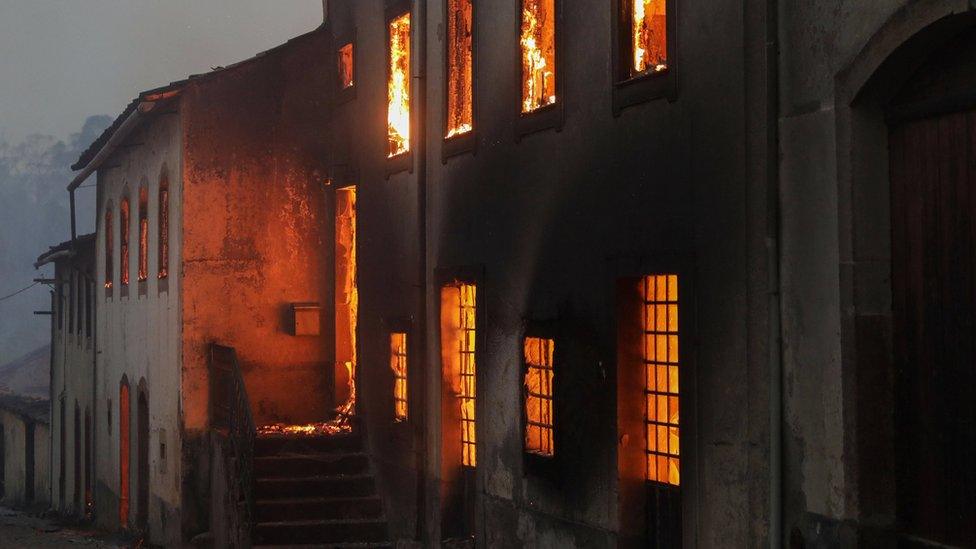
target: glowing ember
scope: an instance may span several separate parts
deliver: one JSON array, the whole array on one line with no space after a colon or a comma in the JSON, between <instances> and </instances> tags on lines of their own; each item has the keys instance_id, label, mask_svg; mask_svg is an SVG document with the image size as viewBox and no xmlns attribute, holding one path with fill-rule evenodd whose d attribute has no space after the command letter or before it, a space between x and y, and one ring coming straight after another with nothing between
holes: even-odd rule
<instances>
[{"instance_id":1,"label":"glowing ember","mask_svg":"<svg viewBox=\"0 0 976 549\"><path fill-rule=\"evenodd\" d=\"M449 0L448 11L448 71L447 138L470 132L473 127L473 119L472 78L473 74L472 47L472 0Z\"/></svg>"},{"instance_id":2,"label":"glowing ember","mask_svg":"<svg viewBox=\"0 0 976 549\"><path fill-rule=\"evenodd\" d=\"M633 0L632 16L633 74L638 74L646 72L659 72L667 69L666 14L666 0Z\"/></svg>"},{"instance_id":3,"label":"glowing ember","mask_svg":"<svg viewBox=\"0 0 976 549\"><path fill-rule=\"evenodd\" d=\"M522 14L521 38L522 72L523 77L522 94L522 113L528 113L556 102L555 17L554 0L524 0Z\"/></svg>"},{"instance_id":4,"label":"glowing ember","mask_svg":"<svg viewBox=\"0 0 976 549\"><path fill-rule=\"evenodd\" d=\"M389 55L388 112L388 124L389 158L409 151L410 144L410 13L398 17L390 22L389 27L390 50Z\"/></svg>"}]
</instances>

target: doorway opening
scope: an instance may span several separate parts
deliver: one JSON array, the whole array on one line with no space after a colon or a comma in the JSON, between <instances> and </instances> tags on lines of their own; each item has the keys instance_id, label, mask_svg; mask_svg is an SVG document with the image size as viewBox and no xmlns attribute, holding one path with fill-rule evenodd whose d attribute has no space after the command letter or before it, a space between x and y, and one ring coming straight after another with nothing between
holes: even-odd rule
<instances>
[{"instance_id":1,"label":"doorway opening","mask_svg":"<svg viewBox=\"0 0 976 549\"><path fill-rule=\"evenodd\" d=\"M139 391L137 405L137 462L138 493L136 522L139 530L145 532L148 525L149 487L149 441L150 435L148 393L143 380Z\"/></svg>"},{"instance_id":2,"label":"doorway opening","mask_svg":"<svg viewBox=\"0 0 976 549\"><path fill-rule=\"evenodd\" d=\"M119 472L120 476L119 503L119 523L122 528L127 528L129 523L130 469L130 392L127 378L123 377L120 387L119 402Z\"/></svg>"}]
</instances>

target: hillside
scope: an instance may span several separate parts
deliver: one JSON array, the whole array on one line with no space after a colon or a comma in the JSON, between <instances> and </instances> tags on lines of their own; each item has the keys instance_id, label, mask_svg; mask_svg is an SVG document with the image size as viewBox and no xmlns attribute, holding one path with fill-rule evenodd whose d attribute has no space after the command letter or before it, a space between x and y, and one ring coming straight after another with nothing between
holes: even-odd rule
<instances>
[{"instance_id":1,"label":"hillside","mask_svg":"<svg viewBox=\"0 0 976 549\"><path fill-rule=\"evenodd\" d=\"M50 345L45 345L0 366L0 393L10 393L47 398L49 394Z\"/></svg>"}]
</instances>

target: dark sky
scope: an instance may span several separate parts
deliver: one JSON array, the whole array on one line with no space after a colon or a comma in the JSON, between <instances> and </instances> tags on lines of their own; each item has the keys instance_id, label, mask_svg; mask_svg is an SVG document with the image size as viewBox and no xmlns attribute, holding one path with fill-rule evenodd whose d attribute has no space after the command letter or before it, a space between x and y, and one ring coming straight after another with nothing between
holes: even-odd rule
<instances>
[{"instance_id":1,"label":"dark sky","mask_svg":"<svg viewBox=\"0 0 976 549\"><path fill-rule=\"evenodd\" d=\"M322 0L0 0L0 139L16 141L31 133L42 133L64 138L79 129L87 116L97 114L117 115L137 92L241 60L317 27L322 18Z\"/></svg>"}]
</instances>

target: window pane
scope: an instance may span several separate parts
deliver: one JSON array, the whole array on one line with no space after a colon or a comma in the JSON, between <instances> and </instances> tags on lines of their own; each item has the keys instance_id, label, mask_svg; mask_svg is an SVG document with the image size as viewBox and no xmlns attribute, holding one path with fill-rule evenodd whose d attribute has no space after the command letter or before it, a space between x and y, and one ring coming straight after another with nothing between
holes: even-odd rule
<instances>
[{"instance_id":1,"label":"window pane","mask_svg":"<svg viewBox=\"0 0 976 549\"><path fill-rule=\"evenodd\" d=\"M404 14L392 20L389 24L389 48L388 117L389 158L409 151L410 145L410 14Z\"/></svg>"},{"instance_id":2,"label":"window pane","mask_svg":"<svg viewBox=\"0 0 976 549\"><path fill-rule=\"evenodd\" d=\"M528 113L556 102L556 24L555 0L523 0L522 9L521 36L520 40L522 63L522 113Z\"/></svg>"}]
</instances>

